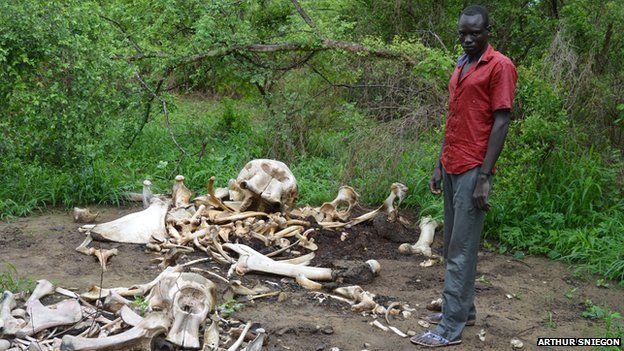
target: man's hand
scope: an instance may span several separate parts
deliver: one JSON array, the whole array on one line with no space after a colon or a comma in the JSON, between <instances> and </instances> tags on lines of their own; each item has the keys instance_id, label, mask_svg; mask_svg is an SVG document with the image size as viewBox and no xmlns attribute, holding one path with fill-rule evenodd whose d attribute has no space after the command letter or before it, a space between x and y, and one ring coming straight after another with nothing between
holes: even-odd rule
<instances>
[{"instance_id":1,"label":"man's hand","mask_svg":"<svg viewBox=\"0 0 624 351\"><path fill-rule=\"evenodd\" d=\"M441 165L437 165L434 170L431 178L429 182L429 188L432 194L437 195L441 194L442 189L441 191L442 172L440 166Z\"/></svg>"},{"instance_id":2,"label":"man's hand","mask_svg":"<svg viewBox=\"0 0 624 351\"><path fill-rule=\"evenodd\" d=\"M490 181L487 175L483 174L479 174L476 181L475 188L473 194L473 202L475 207L483 211L489 211L490 207L489 203L487 202L489 194L491 187Z\"/></svg>"}]
</instances>

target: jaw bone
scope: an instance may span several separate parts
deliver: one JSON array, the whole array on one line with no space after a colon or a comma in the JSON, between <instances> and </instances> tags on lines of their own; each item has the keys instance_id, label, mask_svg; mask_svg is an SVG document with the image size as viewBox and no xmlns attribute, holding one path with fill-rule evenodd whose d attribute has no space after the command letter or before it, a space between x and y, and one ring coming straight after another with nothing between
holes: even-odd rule
<instances>
[{"instance_id":1,"label":"jaw bone","mask_svg":"<svg viewBox=\"0 0 624 351\"><path fill-rule=\"evenodd\" d=\"M416 244L412 245L405 243L399 246L399 252L406 254L421 254L427 257L432 257L431 247L430 246L433 242L435 231L439 224L438 222L434 220L429 216L428 216L421 219L419 225L421 232L418 242Z\"/></svg>"},{"instance_id":2,"label":"jaw bone","mask_svg":"<svg viewBox=\"0 0 624 351\"><path fill-rule=\"evenodd\" d=\"M93 223L99 215L99 212L95 213L93 213L87 208L82 208L74 207L73 210L73 214L74 222L79 223Z\"/></svg>"},{"instance_id":3,"label":"jaw bone","mask_svg":"<svg viewBox=\"0 0 624 351\"><path fill-rule=\"evenodd\" d=\"M150 206L146 209L142 211L130 214L113 221L96 225L94 227L84 226L84 230L91 233L95 240L100 240L126 243L147 244L152 236L163 241L166 235L165 218L168 208L168 204L157 198L152 198Z\"/></svg>"},{"instance_id":4,"label":"jaw bone","mask_svg":"<svg viewBox=\"0 0 624 351\"><path fill-rule=\"evenodd\" d=\"M152 312L147 315L138 325L122 333L102 338L93 338L77 337L69 335L64 336L62 340L61 350L83 351L92 350L127 350L138 344L142 346L141 350L151 350L150 346L151 338L164 332L169 328L171 321L164 313L156 312Z\"/></svg>"}]
</instances>

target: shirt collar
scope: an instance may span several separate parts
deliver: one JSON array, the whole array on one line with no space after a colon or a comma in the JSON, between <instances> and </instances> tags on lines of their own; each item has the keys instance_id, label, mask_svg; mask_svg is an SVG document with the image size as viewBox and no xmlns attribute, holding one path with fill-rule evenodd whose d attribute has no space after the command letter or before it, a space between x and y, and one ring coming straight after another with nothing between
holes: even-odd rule
<instances>
[{"instance_id":1,"label":"shirt collar","mask_svg":"<svg viewBox=\"0 0 624 351\"><path fill-rule=\"evenodd\" d=\"M480 57L477 63L482 62L488 62L494 55L494 50L490 44L488 43L487 47L485 51ZM467 54L463 54L463 55L459 57L456 67L458 68L468 61L468 56Z\"/></svg>"}]
</instances>

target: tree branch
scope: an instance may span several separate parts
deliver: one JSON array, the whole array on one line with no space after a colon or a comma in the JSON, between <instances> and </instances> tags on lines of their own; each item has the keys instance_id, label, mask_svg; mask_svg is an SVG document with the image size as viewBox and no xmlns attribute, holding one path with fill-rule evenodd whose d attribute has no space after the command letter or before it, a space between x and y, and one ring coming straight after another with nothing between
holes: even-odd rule
<instances>
[{"instance_id":1,"label":"tree branch","mask_svg":"<svg viewBox=\"0 0 624 351\"><path fill-rule=\"evenodd\" d=\"M180 145L177 141L173 132L170 122L169 115L166 102L163 98L156 94L145 82L141 77L137 70L135 72L135 76L140 83L143 87L145 89L156 99L162 104L163 111L167 128L169 132L171 138L173 142L176 146L181 152L184 156L188 156L186 152Z\"/></svg>"}]
</instances>

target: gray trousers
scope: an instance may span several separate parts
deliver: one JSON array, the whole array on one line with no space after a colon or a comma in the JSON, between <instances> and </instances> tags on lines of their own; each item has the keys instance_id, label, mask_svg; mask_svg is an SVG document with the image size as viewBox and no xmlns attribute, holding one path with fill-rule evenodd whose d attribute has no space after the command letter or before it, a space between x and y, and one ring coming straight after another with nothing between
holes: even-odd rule
<instances>
[{"instance_id":1,"label":"gray trousers","mask_svg":"<svg viewBox=\"0 0 624 351\"><path fill-rule=\"evenodd\" d=\"M467 320L476 318L476 310L474 304L475 292L474 288L478 250L485 216L485 212L474 207L472 197L480 167L476 167L464 173L456 175L443 172L444 214L444 240L443 255L445 262L445 278L443 294L442 321L433 332L451 341L459 340Z\"/></svg>"}]
</instances>

